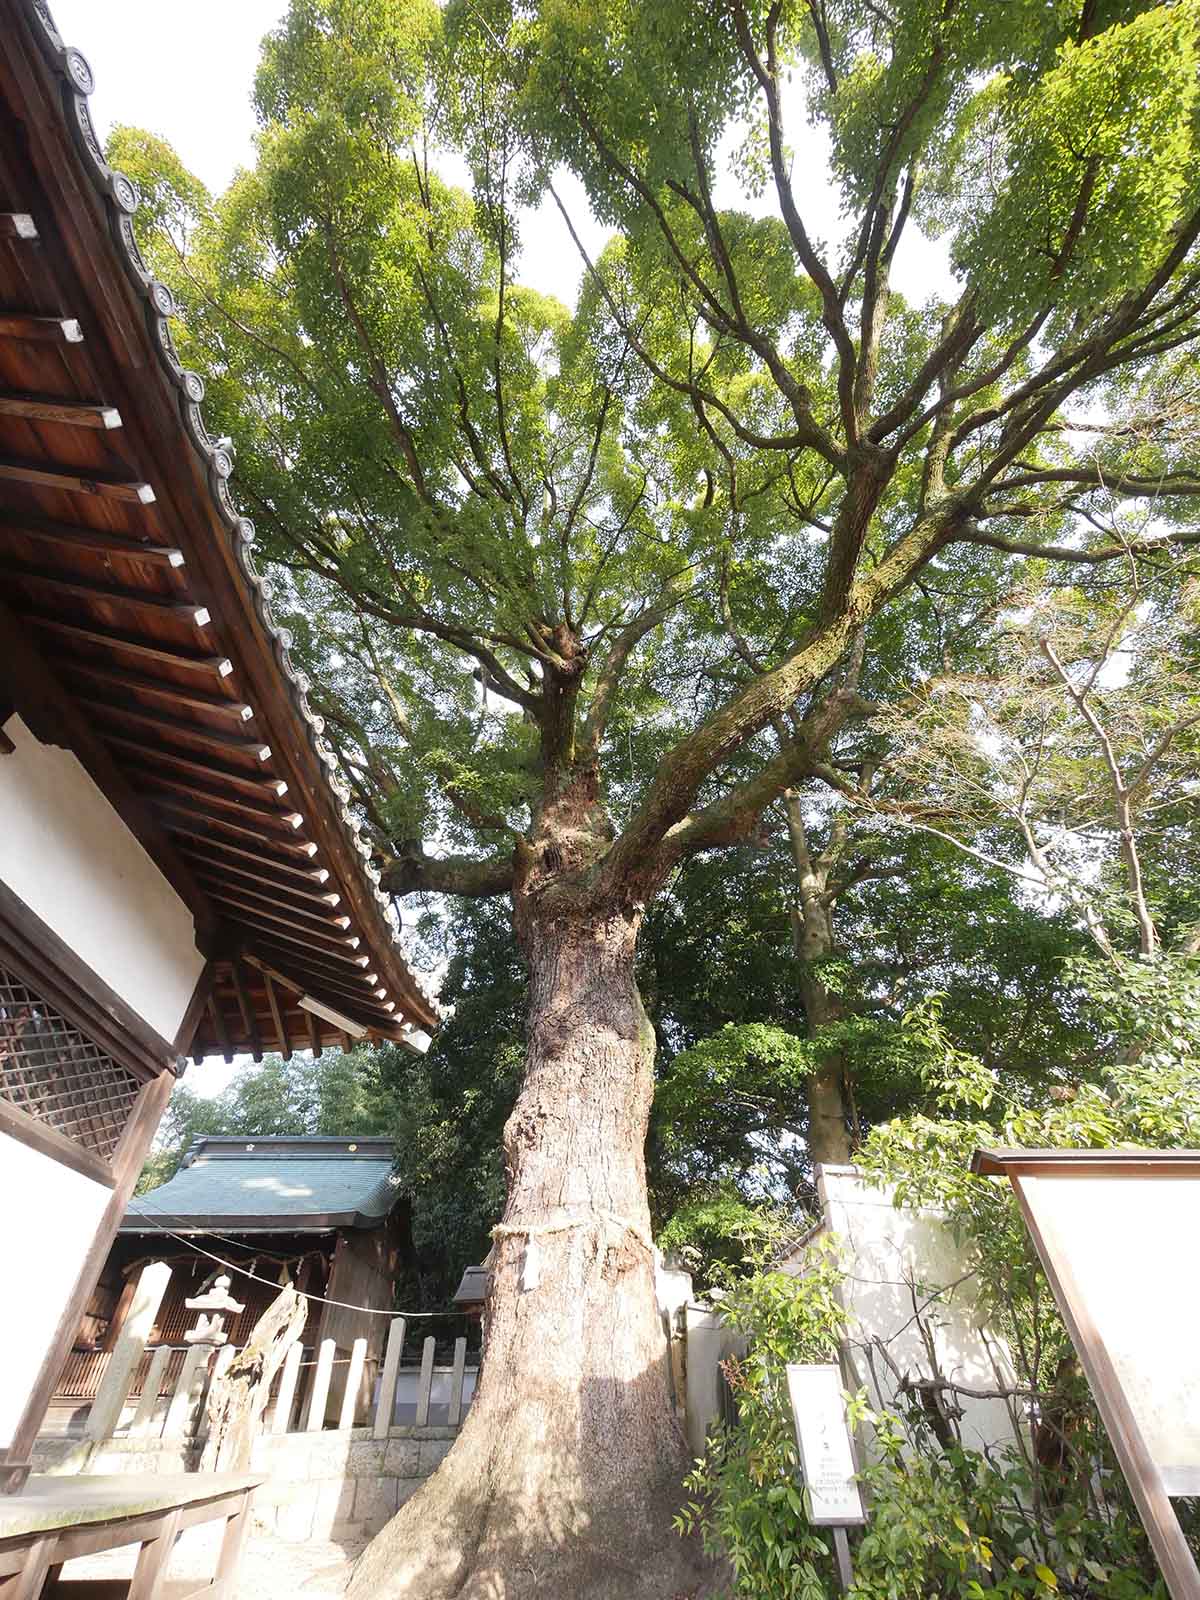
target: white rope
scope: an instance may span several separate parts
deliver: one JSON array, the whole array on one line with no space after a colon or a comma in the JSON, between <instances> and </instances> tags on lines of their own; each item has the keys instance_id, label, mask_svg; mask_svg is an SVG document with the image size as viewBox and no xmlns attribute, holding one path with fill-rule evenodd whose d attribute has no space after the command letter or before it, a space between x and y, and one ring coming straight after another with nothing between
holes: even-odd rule
<instances>
[{"instance_id":1,"label":"white rope","mask_svg":"<svg viewBox=\"0 0 1200 1600\"><path fill-rule=\"evenodd\" d=\"M628 1232L653 1255L655 1248L652 1241L642 1228L628 1220L610 1212L596 1211L583 1216L569 1217L546 1223L526 1225L516 1224L499 1224L490 1231L493 1239L508 1237L526 1237L532 1239L563 1231L594 1226L598 1223L621 1232Z\"/></svg>"}]
</instances>

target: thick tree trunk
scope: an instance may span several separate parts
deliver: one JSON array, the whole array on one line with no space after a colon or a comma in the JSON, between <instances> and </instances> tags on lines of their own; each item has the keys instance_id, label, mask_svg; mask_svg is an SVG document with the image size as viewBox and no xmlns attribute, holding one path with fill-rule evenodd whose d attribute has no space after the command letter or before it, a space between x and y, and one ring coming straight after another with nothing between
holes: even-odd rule
<instances>
[{"instance_id":1,"label":"thick tree trunk","mask_svg":"<svg viewBox=\"0 0 1200 1600\"><path fill-rule=\"evenodd\" d=\"M704 1565L670 1527L687 1459L669 1399L666 1342L657 1312L643 1150L653 1088L653 1036L632 976L637 920L625 914L539 922L526 911L519 919L531 975L527 1069L522 1091L505 1131L510 1193L495 1245L482 1376L461 1435L441 1468L375 1540L358 1565L349 1593L356 1600L480 1600L568 1596L575 1600L668 1600L704 1593Z\"/></svg>"}]
</instances>

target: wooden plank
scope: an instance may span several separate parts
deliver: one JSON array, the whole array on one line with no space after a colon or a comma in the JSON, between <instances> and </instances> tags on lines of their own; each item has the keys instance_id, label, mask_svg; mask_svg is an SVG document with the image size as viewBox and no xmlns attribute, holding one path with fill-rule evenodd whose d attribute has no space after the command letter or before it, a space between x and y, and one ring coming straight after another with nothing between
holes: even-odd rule
<instances>
[{"instance_id":1,"label":"wooden plank","mask_svg":"<svg viewBox=\"0 0 1200 1600\"><path fill-rule=\"evenodd\" d=\"M206 627L211 619L207 608L187 600L92 582L76 574L69 576L57 573L26 569L3 562L0 566L0 574L17 583L40 589L47 589L94 604L98 603L146 612L155 616L171 615L190 626L200 629Z\"/></svg>"},{"instance_id":2,"label":"wooden plank","mask_svg":"<svg viewBox=\"0 0 1200 1600\"><path fill-rule=\"evenodd\" d=\"M79 343L83 341L83 332L77 319L17 313L0 313L0 338L57 343Z\"/></svg>"},{"instance_id":3,"label":"wooden plank","mask_svg":"<svg viewBox=\"0 0 1200 1600\"><path fill-rule=\"evenodd\" d=\"M461 1423L463 1394L465 1373L466 1337L458 1337L455 1342L452 1372L451 1389L447 1419L448 1426L457 1426Z\"/></svg>"},{"instance_id":4,"label":"wooden plank","mask_svg":"<svg viewBox=\"0 0 1200 1600\"><path fill-rule=\"evenodd\" d=\"M367 1338L359 1337L353 1342L338 1425L340 1430L348 1430L354 1427L360 1389L367 1351Z\"/></svg>"},{"instance_id":5,"label":"wooden plank","mask_svg":"<svg viewBox=\"0 0 1200 1600\"><path fill-rule=\"evenodd\" d=\"M179 1529L180 1513L176 1509L164 1519L158 1536L143 1543L138 1555L133 1576L127 1592L127 1600L158 1600L161 1583L174 1548Z\"/></svg>"},{"instance_id":6,"label":"wooden plank","mask_svg":"<svg viewBox=\"0 0 1200 1600\"><path fill-rule=\"evenodd\" d=\"M303 1014L306 1020L309 1039L309 1046L314 1060L320 1057L323 1051L323 1046L317 1026L317 1020L312 1012L305 1010Z\"/></svg>"},{"instance_id":7,"label":"wooden plank","mask_svg":"<svg viewBox=\"0 0 1200 1600\"><path fill-rule=\"evenodd\" d=\"M248 1491L243 1495L227 1521L212 1587L210 1591L214 1598L224 1596L228 1600L233 1600L237 1572L246 1538L249 1532L251 1520L250 1509L254 1491Z\"/></svg>"},{"instance_id":8,"label":"wooden plank","mask_svg":"<svg viewBox=\"0 0 1200 1600\"><path fill-rule=\"evenodd\" d=\"M280 1434L288 1432L304 1348L298 1338L285 1356L271 1424L271 1433Z\"/></svg>"},{"instance_id":9,"label":"wooden plank","mask_svg":"<svg viewBox=\"0 0 1200 1600\"><path fill-rule=\"evenodd\" d=\"M119 745L141 754L151 751L155 766L163 765L169 769L217 786L211 793L218 795L225 786L231 786L251 796L280 800L287 789L285 780L252 776L249 772L222 766L155 745L150 746L124 735L105 731L103 735L106 743ZM298 813L271 813L267 815L286 816Z\"/></svg>"},{"instance_id":10,"label":"wooden plank","mask_svg":"<svg viewBox=\"0 0 1200 1600\"><path fill-rule=\"evenodd\" d=\"M23 513L12 513L0 518L0 533L10 532L30 541L87 550L103 556L115 554L177 568L185 566L184 556L178 548L140 540L132 536L105 529L84 527Z\"/></svg>"},{"instance_id":11,"label":"wooden plank","mask_svg":"<svg viewBox=\"0 0 1200 1600\"><path fill-rule=\"evenodd\" d=\"M38 238L38 230L32 215L20 212L0 212L0 237L30 240Z\"/></svg>"},{"instance_id":12,"label":"wooden plank","mask_svg":"<svg viewBox=\"0 0 1200 1600\"><path fill-rule=\"evenodd\" d=\"M29 626L129 654L175 668L200 672L222 678L229 676L233 670L232 660L219 655L194 654L167 646L108 632L87 625L34 614L26 614L24 619Z\"/></svg>"},{"instance_id":13,"label":"wooden plank","mask_svg":"<svg viewBox=\"0 0 1200 1600\"><path fill-rule=\"evenodd\" d=\"M306 1431L320 1431L324 1426L325 1413L336 1347L333 1339L325 1339L320 1344L317 1364L309 1404L306 1423Z\"/></svg>"},{"instance_id":14,"label":"wooden plank","mask_svg":"<svg viewBox=\"0 0 1200 1600\"><path fill-rule=\"evenodd\" d=\"M191 807L174 796L143 791L143 797L166 831L172 835L183 834L192 838L207 838L209 830L256 844L262 849L264 858L276 862L275 850L287 851L298 861L310 860L318 851L315 843L267 831L261 826L250 826L247 820L236 822L230 817L214 815L196 807ZM153 775L153 783L164 788L169 786L159 775ZM286 814L280 813L277 819L294 832ZM257 815L256 808L236 807L250 815Z\"/></svg>"},{"instance_id":15,"label":"wooden plank","mask_svg":"<svg viewBox=\"0 0 1200 1600\"><path fill-rule=\"evenodd\" d=\"M173 706L226 715L240 723L253 719L253 708L245 702L214 695L82 657L58 656L55 665L70 675L104 683L151 698L161 699Z\"/></svg>"},{"instance_id":16,"label":"wooden plank","mask_svg":"<svg viewBox=\"0 0 1200 1600\"><path fill-rule=\"evenodd\" d=\"M232 980L239 1008L252 1049L252 1056L255 1061L261 1061L263 1054L262 1042L253 1005L248 994L239 959L236 955L231 962Z\"/></svg>"},{"instance_id":17,"label":"wooden plank","mask_svg":"<svg viewBox=\"0 0 1200 1600\"><path fill-rule=\"evenodd\" d=\"M144 505L153 504L156 497L151 485L143 481L124 478L115 474L101 473L88 474L67 467L10 457L0 457L0 478L47 488Z\"/></svg>"},{"instance_id":18,"label":"wooden plank","mask_svg":"<svg viewBox=\"0 0 1200 1600\"><path fill-rule=\"evenodd\" d=\"M417 1426L424 1426L428 1424L436 1343L435 1337L429 1336L424 1341L418 1386L415 1422Z\"/></svg>"},{"instance_id":19,"label":"wooden plank","mask_svg":"<svg viewBox=\"0 0 1200 1600\"><path fill-rule=\"evenodd\" d=\"M158 731L167 736L189 741L220 753L244 754L260 763L267 761L271 754L270 747L257 741L219 732L191 722L185 723L125 704L81 694L76 697L79 703L106 714L149 729Z\"/></svg>"},{"instance_id":20,"label":"wooden plank","mask_svg":"<svg viewBox=\"0 0 1200 1600\"><path fill-rule=\"evenodd\" d=\"M164 1374L172 1353L170 1345L161 1345L154 1351L130 1427L130 1436L135 1437L146 1437L153 1433L159 1399L159 1392Z\"/></svg>"},{"instance_id":21,"label":"wooden plank","mask_svg":"<svg viewBox=\"0 0 1200 1600\"><path fill-rule=\"evenodd\" d=\"M205 892L210 899L235 909L239 912L238 920L269 932L275 937L290 937L273 931L275 925L288 929L296 928L298 914L284 915L268 911L208 877L204 882ZM296 942L306 948L311 941L321 945L331 959L341 959L340 952L347 951L346 959L350 962L349 952L353 947L348 939L332 932L320 931L316 920L304 917L304 925ZM310 932L309 923L314 923Z\"/></svg>"},{"instance_id":22,"label":"wooden plank","mask_svg":"<svg viewBox=\"0 0 1200 1600\"><path fill-rule=\"evenodd\" d=\"M263 972L263 976L269 1008L279 1048L285 1061L291 1061L293 1053L289 1030L285 1024L275 988L274 981L269 973Z\"/></svg>"},{"instance_id":23,"label":"wooden plank","mask_svg":"<svg viewBox=\"0 0 1200 1600\"><path fill-rule=\"evenodd\" d=\"M265 826L286 829L284 836L271 836L271 842L281 848L291 848L291 841L287 836L295 833L304 820L298 813L270 809L266 806L257 804L250 798L188 783L183 778L149 767L130 769L141 787L148 786L169 792L160 798L153 795L147 796L151 803L176 809L187 815L213 823L221 819L209 815L208 807L231 811L240 816L253 818ZM262 841L263 833L251 830L251 837Z\"/></svg>"},{"instance_id":24,"label":"wooden plank","mask_svg":"<svg viewBox=\"0 0 1200 1600\"><path fill-rule=\"evenodd\" d=\"M328 882L329 874L325 869L297 865L263 853L261 849L253 852L222 839L216 839L199 832L186 836L198 842L188 848L201 849L206 856L216 851L221 858L236 857L240 863L251 862L269 868L270 876L261 881L275 883L276 876L312 887ZM335 904L341 896L335 896L324 903Z\"/></svg>"},{"instance_id":25,"label":"wooden plank","mask_svg":"<svg viewBox=\"0 0 1200 1600\"><path fill-rule=\"evenodd\" d=\"M10 393L0 393L0 415L11 415L35 421L41 421L106 430L121 429L122 421L119 411L114 407L98 403L47 399L35 395Z\"/></svg>"},{"instance_id":26,"label":"wooden plank","mask_svg":"<svg viewBox=\"0 0 1200 1600\"><path fill-rule=\"evenodd\" d=\"M106 1162L53 1127L5 1100L0 1099L0 1131L8 1136L92 1180L110 1188L114 1186L112 1174Z\"/></svg>"},{"instance_id":27,"label":"wooden plank","mask_svg":"<svg viewBox=\"0 0 1200 1600\"><path fill-rule=\"evenodd\" d=\"M397 1317L390 1323L373 1428L374 1437L378 1439L387 1437L394 1413L395 1394L406 1331L406 1320L402 1317Z\"/></svg>"}]
</instances>

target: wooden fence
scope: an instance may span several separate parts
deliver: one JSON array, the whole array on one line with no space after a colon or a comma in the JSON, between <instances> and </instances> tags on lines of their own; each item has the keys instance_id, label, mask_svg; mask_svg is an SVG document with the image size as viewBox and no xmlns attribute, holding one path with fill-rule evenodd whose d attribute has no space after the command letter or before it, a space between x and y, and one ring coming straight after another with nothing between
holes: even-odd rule
<instances>
[{"instance_id":1,"label":"wooden fence","mask_svg":"<svg viewBox=\"0 0 1200 1600\"><path fill-rule=\"evenodd\" d=\"M293 1342L274 1382L264 1414L264 1430L277 1434L371 1426L374 1436L383 1439L396 1424L459 1426L473 1394L478 1370L477 1358L468 1366L466 1338L455 1339L451 1365L437 1364L437 1340L425 1337L418 1360L405 1361L406 1321L399 1316L391 1321L382 1362L368 1358L366 1338L357 1339L348 1353L340 1353L331 1338L312 1349ZM202 1442L206 1434L206 1402L209 1389L233 1360L238 1346L159 1346L146 1349L130 1364L124 1394L106 1393L103 1408L118 1419L111 1436L118 1438ZM57 1396L85 1403L96 1400L108 1376L109 1356L99 1352L73 1352L57 1385Z\"/></svg>"}]
</instances>

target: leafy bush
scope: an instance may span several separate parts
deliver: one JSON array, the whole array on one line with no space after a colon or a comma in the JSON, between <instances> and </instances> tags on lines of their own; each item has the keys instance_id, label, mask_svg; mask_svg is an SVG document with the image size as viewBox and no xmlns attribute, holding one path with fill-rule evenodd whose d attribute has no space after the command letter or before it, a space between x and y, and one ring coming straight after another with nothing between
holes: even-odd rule
<instances>
[{"instance_id":1,"label":"leafy bush","mask_svg":"<svg viewBox=\"0 0 1200 1600\"><path fill-rule=\"evenodd\" d=\"M855 1600L984 1600L1069 1595L1075 1600L1163 1600L1167 1593L1007 1185L970 1175L969 1156L978 1145L1180 1147L1200 1142L1200 1076L1194 1066L1200 1007L1194 961L1085 974L1097 1005L1111 1023L1113 1059L1098 1084L1073 1084L1035 1108L1014 1098L999 1077L945 1038L936 1001L907 1019L914 1056L927 1080L927 1109L874 1130L857 1159L866 1176L895 1186L898 1204L937 1206L974 1258L984 1302L1011 1345L1017 1379L1008 1403L1017 1422L1009 1449L982 1454L963 1447L954 1428L940 1427L915 1392L891 1411L872 1411L863 1391L849 1397L849 1411L868 1460L862 1475L870 1522L854 1538ZM726 1365L739 1416L735 1426L718 1429L687 1481L688 1500L677 1521L681 1532L699 1531L711 1552L723 1554L733 1570L733 1594L764 1600L818 1600L837 1592L830 1535L808 1521L783 1370L789 1362L832 1361L851 1330L837 1293L841 1272L833 1242L809 1248L804 1277L791 1278L761 1261L749 1277L733 1281L722 1310L749 1341L749 1354ZM1182 1503L1182 1521L1195 1545L1200 1524L1194 1503Z\"/></svg>"}]
</instances>

